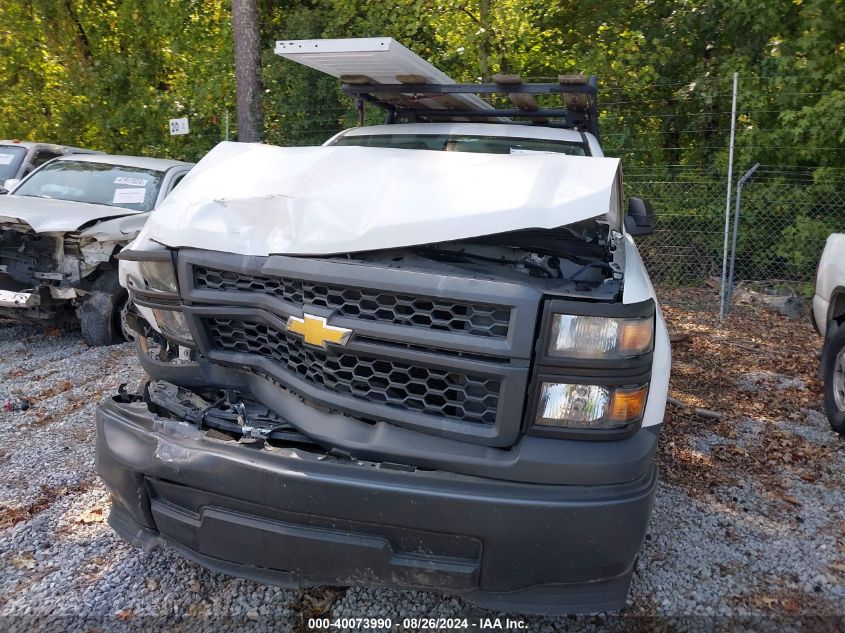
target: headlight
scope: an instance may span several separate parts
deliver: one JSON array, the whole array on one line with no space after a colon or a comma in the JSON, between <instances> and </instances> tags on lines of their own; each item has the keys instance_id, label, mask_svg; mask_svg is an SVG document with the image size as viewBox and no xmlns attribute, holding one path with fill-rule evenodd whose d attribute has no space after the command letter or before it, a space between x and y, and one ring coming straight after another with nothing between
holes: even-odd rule
<instances>
[{"instance_id":1,"label":"headlight","mask_svg":"<svg viewBox=\"0 0 845 633\"><path fill-rule=\"evenodd\" d=\"M191 333L184 315L181 311L153 308L152 312L155 318L157 324L164 335L184 342L193 343L193 339Z\"/></svg>"},{"instance_id":2,"label":"headlight","mask_svg":"<svg viewBox=\"0 0 845 633\"><path fill-rule=\"evenodd\" d=\"M178 289L174 267L172 261L151 261L147 260L138 262L138 270L147 288L153 291L177 293Z\"/></svg>"},{"instance_id":3,"label":"headlight","mask_svg":"<svg viewBox=\"0 0 845 633\"><path fill-rule=\"evenodd\" d=\"M642 318L618 318L594 316L553 314L552 328L548 351L550 356L595 359L609 359L634 357L651 351L653 343L654 317Z\"/></svg>"},{"instance_id":4,"label":"headlight","mask_svg":"<svg viewBox=\"0 0 845 633\"><path fill-rule=\"evenodd\" d=\"M630 388L615 388L592 384L556 383L544 382L541 387L540 398L534 423L539 426L590 429L613 429L622 428L641 419L644 411L647 393L647 385Z\"/></svg>"},{"instance_id":5,"label":"headlight","mask_svg":"<svg viewBox=\"0 0 845 633\"><path fill-rule=\"evenodd\" d=\"M127 286L133 302L140 308L148 310L152 313L152 317L147 313L147 319L155 321L154 325L167 338L182 345L193 345L194 341L186 318L181 309L181 302L178 291L177 277L170 250L159 249L154 251L123 250L118 257L129 265L135 264L134 269L130 267L127 271Z\"/></svg>"}]
</instances>

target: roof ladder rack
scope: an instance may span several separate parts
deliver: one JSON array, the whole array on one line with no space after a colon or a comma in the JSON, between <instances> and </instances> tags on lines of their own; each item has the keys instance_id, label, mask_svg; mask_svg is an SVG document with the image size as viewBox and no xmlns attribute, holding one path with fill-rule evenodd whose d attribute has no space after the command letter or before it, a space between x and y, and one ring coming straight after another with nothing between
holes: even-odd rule
<instances>
[{"instance_id":1,"label":"roof ladder rack","mask_svg":"<svg viewBox=\"0 0 845 633\"><path fill-rule=\"evenodd\" d=\"M566 128L590 133L598 138L597 78L580 74L560 75L556 83L524 83L519 75L496 75L491 83L472 84L458 83L391 38L349 38L337 39L279 41L276 45L276 54L339 78L343 92L356 100L361 124L363 124L365 103L371 103L385 110L387 123L406 121L474 121L512 123L514 118L531 124ZM539 107L537 98L543 95L555 95L561 97L562 105L553 107ZM513 107L495 107L480 97L502 94Z\"/></svg>"}]
</instances>

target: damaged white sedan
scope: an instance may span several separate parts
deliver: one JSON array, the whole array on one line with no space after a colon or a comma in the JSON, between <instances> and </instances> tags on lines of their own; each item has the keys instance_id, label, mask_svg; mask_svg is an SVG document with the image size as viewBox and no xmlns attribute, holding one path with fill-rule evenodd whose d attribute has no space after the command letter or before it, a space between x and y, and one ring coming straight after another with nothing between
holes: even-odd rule
<instances>
[{"instance_id":1,"label":"damaged white sedan","mask_svg":"<svg viewBox=\"0 0 845 633\"><path fill-rule=\"evenodd\" d=\"M151 211L155 209L191 169L191 164L170 160L125 156L95 155L72 155L50 161L29 176L8 195L0 197L0 316L20 321L61 323L78 317L86 341L92 345L107 345L125 340L121 322L129 298L118 282L115 255L136 237Z\"/></svg>"}]
</instances>

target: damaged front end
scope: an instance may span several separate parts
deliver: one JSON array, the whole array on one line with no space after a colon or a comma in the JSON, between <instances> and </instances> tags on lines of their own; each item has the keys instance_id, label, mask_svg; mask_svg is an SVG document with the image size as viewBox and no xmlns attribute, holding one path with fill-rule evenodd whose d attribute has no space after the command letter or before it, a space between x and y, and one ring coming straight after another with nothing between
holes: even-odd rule
<instances>
[{"instance_id":1,"label":"damaged front end","mask_svg":"<svg viewBox=\"0 0 845 633\"><path fill-rule=\"evenodd\" d=\"M121 393L100 405L97 418L97 469L113 497L109 524L125 539L140 548L169 547L209 569L281 586L356 585L399 587L454 593L479 606L528 613L595 612L622 606L651 509L657 474L650 461L656 434L634 437L612 450L602 464L585 455L581 443L527 438L514 453L457 442L433 442L406 432L395 444L430 452L429 466L411 466L400 455L391 460L366 456L366 436L359 437L360 450L344 451L297 428L303 423L354 434L363 431L352 417L312 407L295 397L268 408L242 390L190 390L153 380L139 397ZM543 472L553 481L538 486L533 479ZM450 461L470 472L462 474L444 466Z\"/></svg>"},{"instance_id":2,"label":"damaged front end","mask_svg":"<svg viewBox=\"0 0 845 633\"><path fill-rule=\"evenodd\" d=\"M542 377L553 371L557 381L596 382L610 393L650 383L650 355L624 362L541 369L533 364L539 328L546 328L548 300L589 307L589 314L618 313L653 325L654 305L650 300L624 308L624 239L603 223L587 220L553 230L526 230L434 244L320 257L246 256L195 249L168 249L149 241L121 254L121 273L141 316L130 319L150 381L136 394L120 393L98 409L97 469L112 494L111 525L126 539L140 547L168 546L212 569L286 586L365 584L451 591L478 605L541 613L599 611L624 604L636 556L644 536L658 475L652 460L660 424L644 427L642 410L611 430L554 429L537 432L534 413Z\"/></svg>"},{"instance_id":3,"label":"damaged front end","mask_svg":"<svg viewBox=\"0 0 845 633\"><path fill-rule=\"evenodd\" d=\"M114 253L126 244L126 240L101 241L78 232L66 233L38 233L25 223L2 223L0 227L0 316L18 320L45 321L61 321L72 317L75 309L79 307L90 293L97 278L109 272L115 275Z\"/></svg>"},{"instance_id":4,"label":"damaged front end","mask_svg":"<svg viewBox=\"0 0 845 633\"><path fill-rule=\"evenodd\" d=\"M314 258L278 256L254 257L191 249L170 250L148 241L155 251L129 250L120 254L122 278L138 314L129 316L128 325L138 340L141 362L148 374L185 386L208 384L197 361L232 362L215 351L261 353L261 343L235 342L254 331L262 338L286 337L291 318L302 319L304 314L354 331L353 350L363 341L381 353L385 344L438 354L446 352L483 361L491 354L510 365L523 364L530 358L539 301L544 294L577 301L621 302L623 285L621 235L600 222L586 221L553 230L525 230L450 242ZM307 373L303 365L319 360L299 353L301 365L288 367L298 376ZM500 381L518 389L528 376ZM309 381L327 389L326 378L303 376ZM332 373L334 360L326 360L322 372ZM416 408L423 412L434 410L417 403Z\"/></svg>"},{"instance_id":5,"label":"damaged front end","mask_svg":"<svg viewBox=\"0 0 845 633\"><path fill-rule=\"evenodd\" d=\"M596 612L623 606L656 492L657 468L653 461L668 389L668 334L638 252L622 221L620 172L616 160L590 157L453 155L424 151L345 147L283 149L259 145L221 144L195 168L190 182L154 213L137 240L119 255L121 280L139 314L130 320L149 380L138 394L120 393L97 408L97 469L112 496L111 526L136 546L168 546L212 569L280 585L367 585L448 591L481 606L531 613Z\"/></svg>"}]
</instances>

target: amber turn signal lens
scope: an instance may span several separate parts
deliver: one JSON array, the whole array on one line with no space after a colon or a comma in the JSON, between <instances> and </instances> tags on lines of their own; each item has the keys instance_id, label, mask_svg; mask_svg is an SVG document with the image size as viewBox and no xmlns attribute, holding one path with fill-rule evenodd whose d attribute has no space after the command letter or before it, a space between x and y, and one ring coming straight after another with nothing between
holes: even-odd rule
<instances>
[{"instance_id":1,"label":"amber turn signal lens","mask_svg":"<svg viewBox=\"0 0 845 633\"><path fill-rule=\"evenodd\" d=\"M639 354L650 350L652 345L652 340L654 325L652 319L640 319L636 320L626 320L621 323L621 330L618 336L618 346L620 351L624 353Z\"/></svg>"},{"instance_id":2,"label":"amber turn signal lens","mask_svg":"<svg viewBox=\"0 0 845 633\"><path fill-rule=\"evenodd\" d=\"M612 392L612 396L608 418L614 421L625 423L641 418L644 412L647 396L647 386L642 386L631 389L617 389Z\"/></svg>"},{"instance_id":3,"label":"amber turn signal lens","mask_svg":"<svg viewBox=\"0 0 845 633\"><path fill-rule=\"evenodd\" d=\"M632 358L651 351L653 342L654 318L621 318L579 315L555 314L552 321L552 328L548 351L549 355L561 357L595 359L607 359Z\"/></svg>"}]
</instances>

